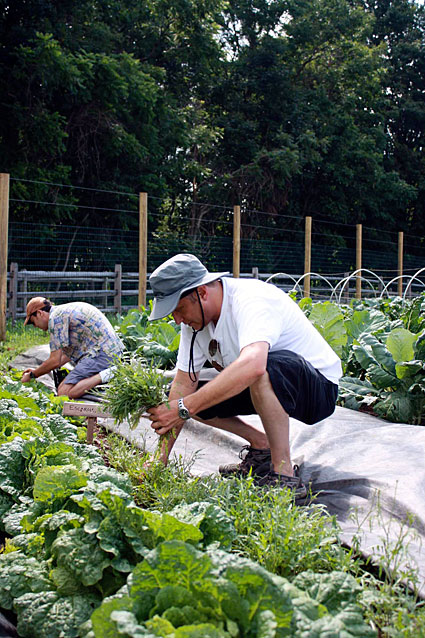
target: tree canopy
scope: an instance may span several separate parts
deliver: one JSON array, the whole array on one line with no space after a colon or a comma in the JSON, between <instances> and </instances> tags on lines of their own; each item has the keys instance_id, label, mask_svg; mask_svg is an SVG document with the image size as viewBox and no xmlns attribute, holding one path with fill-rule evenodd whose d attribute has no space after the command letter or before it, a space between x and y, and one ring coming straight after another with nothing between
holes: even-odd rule
<instances>
[{"instance_id":1,"label":"tree canopy","mask_svg":"<svg viewBox=\"0 0 425 638\"><path fill-rule=\"evenodd\" d=\"M2 0L0 7L0 130L1 170L15 177L128 193L146 191L153 197L159 228L167 226L195 236L214 232L225 213L218 207L205 215L205 205L243 205L246 211L244 233L253 238L265 235L258 227L265 217L273 234L300 227L306 215L342 223L366 222L370 225L422 235L425 200L425 89L424 8L409 0L119 0ZM39 206L44 219L58 218L83 225L89 222L76 204L90 204L93 195L70 188L66 194L51 185L36 185L38 201L55 198L62 204L59 214ZM131 227L133 217L101 212L111 226ZM105 195L104 206L122 208L122 197ZM16 205L14 214L24 221L30 216L28 205ZM28 186L22 181L15 192L24 200L28 194Z\"/></svg>"}]
</instances>

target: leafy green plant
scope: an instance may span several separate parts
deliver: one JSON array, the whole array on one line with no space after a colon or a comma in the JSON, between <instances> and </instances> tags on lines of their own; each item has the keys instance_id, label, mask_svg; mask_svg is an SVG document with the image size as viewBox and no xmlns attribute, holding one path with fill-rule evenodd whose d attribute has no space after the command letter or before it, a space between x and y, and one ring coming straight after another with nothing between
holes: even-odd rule
<instances>
[{"instance_id":1,"label":"leafy green plant","mask_svg":"<svg viewBox=\"0 0 425 638\"><path fill-rule=\"evenodd\" d=\"M129 311L129 313L120 319L116 327L117 332L123 341L127 350L135 355L143 358L152 362L152 364L165 369L174 367L176 362L178 349L180 340L180 327L171 319L164 319L152 322L147 321L151 308L141 310L136 309Z\"/></svg>"},{"instance_id":2,"label":"leafy green plant","mask_svg":"<svg viewBox=\"0 0 425 638\"><path fill-rule=\"evenodd\" d=\"M0 523L10 537L0 558L0 594L5 608L16 611L21 638L77 638L103 636L160 636L242 638L293 636L297 638L364 637L377 635L371 626L382 628L380 635L418 638L425 627L424 619L416 600L397 588L378 588L375 580L364 576L358 561L338 544L338 526L320 507L297 508L285 490L260 491L247 480L188 476L188 468L178 464L166 468L155 466L144 476L143 490L133 488L127 475L105 466L104 458L91 446L78 443L78 428L59 415L44 415L35 401L26 394L28 387L22 386L22 399L17 392L7 397L8 407L28 411L28 420L34 424L34 436L27 439L18 436L0 445ZM39 431L37 418L43 419L43 431ZM136 458L130 470L136 472Z\"/></svg>"},{"instance_id":3,"label":"leafy green plant","mask_svg":"<svg viewBox=\"0 0 425 638\"><path fill-rule=\"evenodd\" d=\"M351 306L338 306L330 302L320 302L313 305L309 299L301 300L300 306L328 343L341 358L344 374L340 381L339 402L347 408L371 410L380 417L396 422L415 424L422 424L424 418L425 400L425 351L424 324L425 297L422 295L411 301L381 299L354 301Z\"/></svg>"},{"instance_id":4,"label":"leafy green plant","mask_svg":"<svg viewBox=\"0 0 425 638\"><path fill-rule=\"evenodd\" d=\"M294 638L336 636L371 638L377 634L363 620L357 601L360 589L352 576L336 572L326 576L326 587L321 586L325 579L322 575L310 573L294 585L280 577L271 574L254 562L216 549L203 553L183 541L173 541L160 543L134 570L125 587L118 595L104 602L93 614L85 636L89 636L91 630L94 638L122 633L133 638L144 635L181 638L277 637L293 636ZM314 592L314 597L309 595L310 590Z\"/></svg>"},{"instance_id":5,"label":"leafy green plant","mask_svg":"<svg viewBox=\"0 0 425 638\"><path fill-rule=\"evenodd\" d=\"M5 373L13 360L18 354L33 346L48 343L48 335L32 326L24 326L22 320L17 321L14 325L9 319L7 322L6 339L4 342L0 342L0 370Z\"/></svg>"},{"instance_id":6,"label":"leafy green plant","mask_svg":"<svg viewBox=\"0 0 425 638\"><path fill-rule=\"evenodd\" d=\"M158 370L136 356L133 356L129 359L121 360L116 363L117 369L102 395L105 405L115 419L119 422L128 419L132 428L136 427L142 415L149 408L164 403L167 399L165 388L168 382L162 371Z\"/></svg>"},{"instance_id":7,"label":"leafy green plant","mask_svg":"<svg viewBox=\"0 0 425 638\"><path fill-rule=\"evenodd\" d=\"M398 328L380 337L365 333L360 334L353 346L353 353L362 370L362 378L344 376L340 381L340 398L345 406L358 410L362 405L370 406L376 414L394 422L418 424L423 423L425 404L425 362L422 357L423 347L423 339L403 328Z\"/></svg>"},{"instance_id":8,"label":"leafy green plant","mask_svg":"<svg viewBox=\"0 0 425 638\"><path fill-rule=\"evenodd\" d=\"M336 353L340 356L342 355L343 347L347 342L347 334L344 328L344 318L342 313L336 304L327 301L314 304L308 315L309 319L326 340Z\"/></svg>"}]
</instances>

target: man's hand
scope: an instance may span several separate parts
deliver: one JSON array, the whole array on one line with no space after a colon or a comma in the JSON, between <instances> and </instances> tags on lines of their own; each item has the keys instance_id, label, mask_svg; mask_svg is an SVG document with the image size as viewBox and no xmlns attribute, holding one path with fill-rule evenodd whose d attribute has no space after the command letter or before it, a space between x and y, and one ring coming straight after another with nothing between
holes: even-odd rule
<instances>
[{"instance_id":1,"label":"man's hand","mask_svg":"<svg viewBox=\"0 0 425 638\"><path fill-rule=\"evenodd\" d=\"M33 377L31 375L34 371L35 370L31 368L27 368L23 373L21 380L22 383L26 383L30 381Z\"/></svg>"},{"instance_id":2,"label":"man's hand","mask_svg":"<svg viewBox=\"0 0 425 638\"><path fill-rule=\"evenodd\" d=\"M162 404L156 407L151 408L147 410L151 423L151 427L155 430L158 435L164 435L176 426L181 426L184 422L178 415L178 400L173 400L166 404Z\"/></svg>"}]
</instances>

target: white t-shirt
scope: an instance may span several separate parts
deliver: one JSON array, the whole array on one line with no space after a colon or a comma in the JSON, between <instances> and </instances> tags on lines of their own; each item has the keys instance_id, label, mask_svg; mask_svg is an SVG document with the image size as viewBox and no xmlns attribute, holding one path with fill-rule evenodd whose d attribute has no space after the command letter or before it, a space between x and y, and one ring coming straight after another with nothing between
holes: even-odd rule
<instances>
[{"instance_id":1,"label":"white t-shirt","mask_svg":"<svg viewBox=\"0 0 425 638\"><path fill-rule=\"evenodd\" d=\"M342 372L340 359L292 299L288 295L273 284L254 279L237 279L224 277L221 281L223 286L223 303L219 319L216 325L211 322L197 335L194 347L194 371L199 371L207 360L213 360L225 367L231 364L239 356L241 349L250 344L263 341L269 343L270 351L289 350L300 355L309 362L329 380L337 384ZM191 327L182 323L180 345L178 354L177 368L185 372L189 371L190 344L193 332ZM219 346L219 351L212 357L209 353L209 343L215 339Z\"/></svg>"}]
</instances>

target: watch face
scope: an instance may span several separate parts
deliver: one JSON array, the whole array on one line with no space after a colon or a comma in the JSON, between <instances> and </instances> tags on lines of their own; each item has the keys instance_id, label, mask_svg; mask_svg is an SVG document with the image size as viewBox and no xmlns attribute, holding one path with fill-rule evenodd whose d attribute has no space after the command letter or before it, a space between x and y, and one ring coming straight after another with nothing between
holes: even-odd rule
<instances>
[{"instance_id":1,"label":"watch face","mask_svg":"<svg viewBox=\"0 0 425 638\"><path fill-rule=\"evenodd\" d=\"M180 400L178 404L178 413L180 418L185 419L185 420L189 418L190 414L189 415L189 410L184 406L183 401Z\"/></svg>"}]
</instances>

